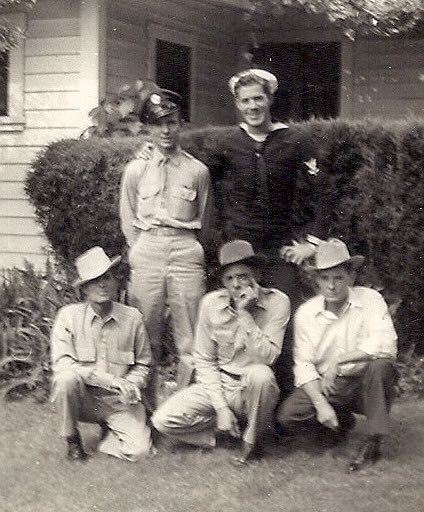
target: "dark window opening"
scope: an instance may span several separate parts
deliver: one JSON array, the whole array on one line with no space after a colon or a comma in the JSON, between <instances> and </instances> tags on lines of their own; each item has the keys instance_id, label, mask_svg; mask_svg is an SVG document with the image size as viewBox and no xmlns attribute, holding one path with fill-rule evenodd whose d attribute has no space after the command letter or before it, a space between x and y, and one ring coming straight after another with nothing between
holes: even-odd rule
<instances>
[{"instance_id":1,"label":"dark window opening","mask_svg":"<svg viewBox=\"0 0 424 512\"><path fill-rule=\"evenodd\" d=\"M313 116L325 118L335 117L339 114L341 69L341 47L339 42L321 42L319 43L265 44L253 51L255 66L264 68L274 73L279 78L279 88L275 94L272 112L277 120L305 120Z\"/></svg>"},{"instance_id":2,"label":"dark window opening","mask_svg":"<svg viewBox=\"0 0 424 512\"><path fill-rule=\"evenodd\" d=\"M0 116L8 116L8 85L9 73L8 69L9 65L9 57L7 52L0 52Z\"/></svg>"},{"instance_id":3,"label":"dark window opening","mask_svg":"<svg viewBox=\"0 0 424 512\"><path fill-rule=\"evenodd\" d=\"M191 48L186 46L158 39L156 41L156 82L160 87L174 91L181 95L182 99L181 111L183 119L189 121L190 119L190 93L191 71Z\"/></svg>"}]
</instances>

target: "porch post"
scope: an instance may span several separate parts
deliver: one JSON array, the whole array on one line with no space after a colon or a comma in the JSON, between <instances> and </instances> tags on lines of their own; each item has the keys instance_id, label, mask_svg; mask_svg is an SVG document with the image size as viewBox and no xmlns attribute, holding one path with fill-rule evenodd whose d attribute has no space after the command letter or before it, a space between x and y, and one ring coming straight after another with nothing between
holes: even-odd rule
<instances>
[{"instance_id":1,"label":"porch post","mask_svg":"<svg viewBox=\"0 0 424 512\"><path fill-rule=\"evenodd\" d=\"M88 112L99 104L99 101L104 97L106 88L106 57L107 3L103 0L81 0L80 9L80 30L81 48L80 53L81 59L80 82L80 110L81 128L86 128L89 124Z\"/></svg>"}]
</instances>

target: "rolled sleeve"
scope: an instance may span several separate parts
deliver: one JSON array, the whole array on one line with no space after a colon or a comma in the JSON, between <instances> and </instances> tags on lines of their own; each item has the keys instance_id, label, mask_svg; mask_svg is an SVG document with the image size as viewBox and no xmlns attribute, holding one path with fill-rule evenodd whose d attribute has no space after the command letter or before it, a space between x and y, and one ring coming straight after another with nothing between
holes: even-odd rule
<instances>
[{"instance_id":1,"label":"rolled sleeve","mask_svg":"<svg viewBox=\"0 0 424 512\"><path fill-rule=\"evenodd\" d=\"M361 341L357 348L368 354L376 357L384 355L396 358L397 353L397 337L389 311L386 303L382 296L377 292L375 292L375 297L366 318L367 331L366 335Z\"/></svg>"}]
</instances>

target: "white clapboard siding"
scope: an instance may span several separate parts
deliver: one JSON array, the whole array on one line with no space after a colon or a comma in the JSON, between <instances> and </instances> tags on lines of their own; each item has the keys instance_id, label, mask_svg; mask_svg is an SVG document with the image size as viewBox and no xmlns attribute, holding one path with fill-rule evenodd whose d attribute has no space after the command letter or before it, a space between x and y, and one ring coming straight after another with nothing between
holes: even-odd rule
<instances>
[{"instance_id":1,"label":"white clapboard siding","mask_svg":"<svg viewBox=\"0 0 424 512\"><path fill-rule=\"evenodd\" d=\"M25 59L25 74L57 73L74 72L80 72L80 58L79 54L70 54L68 55L47 55L31 56Z\"/></svg>"},{"instance_id":2,"label":"white clapboard siding","mask_svg":"<svg viewBox=\"0 0 424 512\"><path fill-rule=\"evenodd\" d=\"M37 236L42 235L42 228L37 222L35 218L4 217L0 221L0 234L17 235L28 235L32 236L37 235Z\"/></svg>"},{"instance_id":3,"label":"white clapboard siding","mask_svg":"<svg viewBox=\"0 0 424 512\"><path fill-rule=\"evenodd\" d=\"M26 195L24 190L24 186L23 182L9 181L11 182L2 182L0 185L0 199L26 199Z\"/></svg>"},{"instance_id":4,"label":"white clapboard siding","mask_svg":"<svg viewBox=\"0 0 424 512\"><path fill-rule=\"evenodd\" d=\"M28 164L8 164L0 163L0 187L2 182L7 181L24 181L27 175L28 171Z\"/></svg>"},{"instance_id":5,"label":"white clapboard siding","mask_svg":"<svg viewBox=\"0 0 424 512\"><path fill-rule=\"evenodd\" d=\"M44 268L46 260L44 253L40 254L30 254L21 251L13 253L0 252L0 269L4 268L8 268L17 267L24 268L25 262L29 262L37 268L42 269Z\"/></svg>"},{"instance_id":6,"label":"white clapboard siding","mask_svg":"<svg viewBox=\"0 0 424 512\"><path fill-rule=\"evenodd\" d=\"M25 258L40 267L45 263L45 256L43 248L47 241L41 236L41 228L36 222L33 209L24 193L24 181L30 165L39 151L51 142L65 138L76 137L81 133L80 102L80 57L81 43L80 39L79 0L38 0L34 9L28 13L25 45L24 88L25 128L20 132L0 132L0 268L15 265L21 266Z\"/></svg>"},{"instance_id":7,"label":"white clapboard siding","mask_svg":"<svg viewBox=\"0 0 424 512\"><path fill-rule=\"evenodd\" d=\"M37 235L28 235L24 236L20 235L11 235L3 234L2 237L2 250L7 253L14 253L19 252L29 254L42 254L43 249L46 245L46 241Z\"/></svg>"},{"instance_id":8,"label":"white clapboard siding","mask_svg":"<svg viewBox=\"0 0 424 512\"><path fill-rule=\"evenodd\" d=\"M72 91L79 91L80 74L76 72L68 72L66 73L57 73L35 74L29 74L25 75L25 92Z\"/></svg>"},{"instance_id":9,"label":"white clapboard siding","mask_svg":"<svg viewBox=\"0 0 424 512\"><path fill-rule=\"evenodd\" d=\"M27 217L34 218L34 211L32 207L26 199L19 200L15 200L0 199L0 210L2 217L17 217L22 218Z\"/></svg>"},{"instance_id":10,"label":"white clapboard siding","mask_svg":"<svg viewBox=\"0 0 424 512\"><path fill-rule=\"evenodd\" d=\"M4 147L10 147L8 146L16 147L17 145L22 146L45 146L52 142L68 138L75 138L79 136L81 132L81 128L75 127L73 128L29 128L22 132L15 135L0 134L0 145Z\"/></svg>"}]
</instances>

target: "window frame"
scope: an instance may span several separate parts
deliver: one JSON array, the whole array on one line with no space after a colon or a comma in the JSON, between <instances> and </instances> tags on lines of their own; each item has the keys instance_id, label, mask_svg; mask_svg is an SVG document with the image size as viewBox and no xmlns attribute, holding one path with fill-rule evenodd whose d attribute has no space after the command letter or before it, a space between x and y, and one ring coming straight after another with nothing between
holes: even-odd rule
<instances>
[{"instance_id":1,"label":"window frame","mask_svg":"<svg viewBox=\"0 0 424 512\"><path fill-rule=\"evenodd\" d=\"M196 85L197 55L198 39L197 35L190 33L176 30L153 23L148 25L148 77L155 81L157 76L156 61L156 41L161 40L172 43L185 46L191 49L190 76L189 86L190 94L190 106L189 110L190 118L190 123L195 122L196 112Z\"/></svg>"},{"instance_id":2,"label":"window frame","mask_svg":"<svg viewBox=\"0 0 424 512\"><path fill-rule=\"evenodd\" d=\"M8 115L4 116L0 116L0 132L5 131L23 131L25 126L24 99L24 54L25 46L23 38L16 46L8 50L9 62L7 91L8 95ZM9 22L17 27L24 33L26 22L26 15L23 13L3 14L2 16Z\"/></svg>"}]
</instances>

